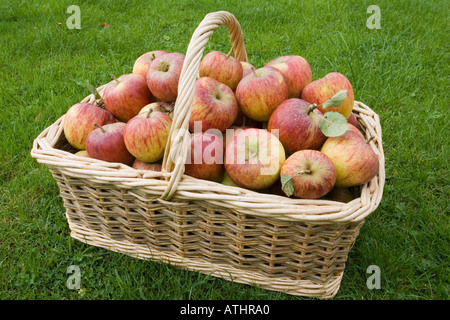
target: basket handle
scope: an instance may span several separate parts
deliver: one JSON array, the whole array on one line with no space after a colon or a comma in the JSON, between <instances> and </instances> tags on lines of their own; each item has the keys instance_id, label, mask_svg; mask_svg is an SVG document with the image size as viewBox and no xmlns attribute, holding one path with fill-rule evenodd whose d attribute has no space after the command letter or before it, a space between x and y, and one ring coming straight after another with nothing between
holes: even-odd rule
<instances>
[{"instance_id":1,"label":"basket handle","mask_svg":"<svg viewBox=\"0 0 450 320\"><path fill-rule=\"evenodd\" d=\"M163 159L162 167L164 171L169 173L166 178L168 182L167 188L160 198L168 200L175 194L178 185L184 172L184 163L190 134L188 130L189 121L192 109L192 104L197 76L204 49L208 41L214 30L223 25L227 27L235 56L239 61L247 61L247 55L244 44L243 34L239 23L232 13L225 11L220 11L207 14L194 32L188 47L179 80L178 89L178 95L175 104L172 126L170 132Z\"/></svg>"}]
</instances>

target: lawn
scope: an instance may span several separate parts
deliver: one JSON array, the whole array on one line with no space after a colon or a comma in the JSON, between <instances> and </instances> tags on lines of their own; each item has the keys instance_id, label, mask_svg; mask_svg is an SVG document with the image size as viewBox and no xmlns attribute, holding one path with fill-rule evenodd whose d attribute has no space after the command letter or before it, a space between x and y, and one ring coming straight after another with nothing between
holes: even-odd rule
<instances>
[{"instance_id":1,"label":"lawn","mask_svg":"<svg viewBox=\"0 0 450 320\"><path fill-rule=\"evenodd\" d=\"M449 148L450 144L449 115L449 1L443 1L263 1L110 1L20 1L4 0L0 5L0 133L0 300L17 299L265 299L306 299L235 283L153 262L140 260L87 245L71 239L57 185L46 167L37 163L29 154L35 137L65 113L70 106L87 96L86 82L99 86L109 81L112 76L130 72L135 59L142 53L156 49L185 53L192 33L207 13L222 10L232 12L240 22L244 35L249 61L259 67L279 55L298 54L309 60L315 80L334 70L346 74L353 86L356 99L371 107L380 117L383 130L383 144L386 160L386 183L383 199L377 210L368 217L350 254L340 289L335 299L414 300L448 299L450 282L449 235ZM218 28L204 50L230 51L230 43L226 28ZM70 290L67 286L67 268L70 264L79 266L82 273L81 290ZM81 29L68 29L65 21L72 15L66 11L70 5L79 5L81 12ZM369 289L365 283L370 274L366 272L370 265L379 266L381 273L381 289ZM365 23L371 15L366 9L375 3L381 10L380 29L369 29Z\"/></svg>"}]
</instances>

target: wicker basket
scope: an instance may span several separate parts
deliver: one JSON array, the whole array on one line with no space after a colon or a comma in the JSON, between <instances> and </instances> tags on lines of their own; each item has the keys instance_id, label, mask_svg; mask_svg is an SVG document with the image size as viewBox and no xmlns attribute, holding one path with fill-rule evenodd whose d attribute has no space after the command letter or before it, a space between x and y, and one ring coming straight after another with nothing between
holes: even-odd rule
<instances>
[{"instance_id":1,"label":"wicker basket","mask_svg":"<svg viewBox=\"0 0 450 320\"><path fill-rule=\"evenodd\" d=\"M180 80L171 133L164 157L162 172L140 171L122 164L106 162L74 155L74 150L65 139L63 131L64 115L42 132L34 141L31 154L38 162L47 165L59 187L72 237L82 242L142 259L165 262L178 267L219 277L236 282L256 285L266 289L309 297L332 298L338 291L349 252L366 217L374 211L381 201L385 177L380 121L378 116L363 103L355 102L354 111L357 116L359 128L367 135L375 138L369 143L379 157L380 172L372 181L356 190L361 195L349 203L321 200L295 199L250 191L245 189L197 179L184 175L184 163L175 160L187 150L187 127L191 109L196 77L205 46L214 30L224 24L228 29L236 58L247 62L242 33L239 23L232 14L222 11L208 14L195 31L188 47ZM98 103L91 94L82 101ZM102 95L104 86L97 88Z\"/></svg>"}]
</instances>

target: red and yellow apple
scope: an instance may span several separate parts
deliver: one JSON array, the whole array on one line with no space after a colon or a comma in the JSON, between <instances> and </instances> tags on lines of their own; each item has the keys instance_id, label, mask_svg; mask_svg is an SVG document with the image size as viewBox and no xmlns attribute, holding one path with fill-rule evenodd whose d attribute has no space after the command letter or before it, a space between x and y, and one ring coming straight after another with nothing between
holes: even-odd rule
<instances>
[{"instance_id":1,"label":"red and yellow apple","mask_svg":"<svg viewBox=\"0 0 450 320\"><path fill-rule=\"evenodd\" d=\"M317 199L322 197L329 192L334 187L336 180L336 171L332 161L322 152L315 150L302 150L296 152L287 158L281 169L280 175L289 176L293 187L293 196L298 198L311 199Z\"/></svg>"},{"instance_id":2,"label":"red and yellow apple","mask_svg":"<svg viewBox=\"0 0 450 320\"><path fill-rule=\"evenodd\" d=\"M191 134L185 166L185 174L196 178L218 182L222 181L224 175L223 152L223 141L221 137L207 132L197 132Z\"/></svg>"},{"instance_id":3,"label":"red and yellow apple","mask_svg":"<svg viewBox=\"0 0 450 320\"><path fill-rule=\"evenodd\" d=\"M162 170L162 164L158 162L152 163L147 163L142 161L138 159L135 159L132 165L132 168L139 170L147 170L159 172Z\"/></svg>"},{"instance_id":4,"label":"red and yellow apple","mask_svg":"<svg viewBox=\"0 0 450 320\"><path fill-rule=\"evenodd\" d=\"M264 66L270 66L276 68L281 71L285 78L289 88L289 98L300 98L303 88L312 81L312 72L309 64L306 59L300 56L296 55L284 55L286 56L281 56L270 61Z\"/></svg>"},{"instance_id":5,"label":"red and yellow apple","mask_svg":"<svg viewBox=\"0 0 450 320\"><path fill-rule=\"evenodd\" d=\"M210 77L201 77L196 80L196 85L192 105L192 109L189 121L189 130L194 133L196 121L197 123L197 128L201 127L201 131L206 131L210 129L217 129L221 132L223 132L233 124L237 116L239 108L234 92L226 85Z\"/></svg>"},{"instance_id":6,"label":"red and yellow apple","mask_svg":"<svg viewBox=\"0 0 450 320\"><path fill-rule=\"evenodd\" d=\"M285 160L285 151L283 146L276 136L264 129L248 128L234 134L231 141L227 142L226 148L225 165L225 170L233 182L242 187L254 190L261 190L269 187L274 184L279 177L281 167Z\"/></svg>"},{"instance_id":7,"label":"red and yellow apple","mask_svg":"<svg viewBox=\"0 0 450 320\"><path fill-rule=\"evenodd\" d=\"M177 52L173 52L160 55L152 62L147 72L146 79L148 87L155 97L165 102L172 102L176 101L178 90L178 84L185 57L185 55Z\"/></svg>"},{"instance_id":8,"label":"red and yellow apple","mask_svg":"<svg viewBox=\"0 0 450 320\"><path fill-rule=\"evenodd\" d=\"M145 78L139 74L132 73L123 75L107 84L104 90L103 99L105 109L112 113L120 122L126 122L139 113L140 110L146 105L155 101L154 97L147 86Z\"/></svg>"},{"instance_id":9,"label":"red and yellow apple","mask_svg":"<svg viewBox=\"0 0 450 320\"><path fill-rule=\"evenodd\" d=\"M337 174L336 187L350 187L364 184L369 182L379 173L379 160L377 155L372 148L369 143L353 130L347 130L343 135L336 137L331 137L326 140L321 149L332 161L336 169Z\"/></svg>"},{"instance_id":10,"label":"red and yellow apple","mask_svg":"<svg viewBox=\"0 0 450 320\"><path fill-rule=\"evenodd\" d=\"M143 113L147 114L149 110L162 112L166 114L170 117L173 118L174 106L174 104L165 102L158 101L149 104L143 107L139 112L139 113Z\"/></svg>"},{"instance_id":11,"label":"red and yellow apple","mask_svg":"<svg viewBox=\"0 0 450 320\"><path fill-rule=\"evenodd\" d=\"M140 113L128 121L124 130L124 141L128 150L135 158L148 163L152 163L161 160L164 154L170 130L172 124L172 120L169 116L162 112L150 110L146 113Z\"/></svg>"},{"instance_id":12,"label":"red and yellow apple","mask_svg":"<svg viewBox=\"0 0 450 320\"><path fill-rule=\"evenodd\" d=\"M267 129L270 131L278 130L278 137L288 154L292 154L297 151L307 149L319 149L323 144L327 138L322 132L319 127L319 121L321 120L322 112L316 108L312 109L310 103L298 98L291 98L281 103L272 114L269 120Z\"/></svg>"},{"instance_id":13,"label":"red and yellow apple","mask_svg":"<svg viewBox=\"0 0 450 320\"><path fill-rule=\"evenodd\" d=\"M122 163L131 166L135 159L126 148L124 141L124 135L123 135L126 124L122 122L117 122L104 125L90 132L87 137L86 142L86 150L90 158L98 159L104 161Z\"/></svg>"},{"instance_id":14,"label":"red and yellow apple","mask_svg":"<svg viewBox=\"0 0 450 320\"><path fill-rule=\"evenodd\" d=\"M83 157L89 157L89 156L86 150L80 150L76 152L75 155Z\"/></svg>"},{"instance_id":15,"label":"red and yellow apple","mask_svg":"<svg viewBox=\"0 0 450 320\"><path fill-rule=\"evenodd\" d=\"M301 99L308 101L312 104L316 104L322 113L333 111L341 113L344 117L348 118L352 112L354 103L354 94L352 86L350 82L343 74L337 72L333 72L320 79L311 82L304 87L301 94ZM341 90L347 90L347 95L344 101L341 105L324 109L321 104L328 100Z\"/></svg>"},{"instance_id":16,"label":"red and yellow apple","mask_svg":"<svg viewBox=\"0 0 450 320\"><path fill-rule=\"evenodd\" d=\"M246 76L247 75L252 72L252 69L256 69L253 64L250 63L245 61L240 61L243 68L243 71L242 78Z\"/></svg>"},{"instance_id":17,"label":"red and yellow apple","mask_svg":"<svg viewBox=\"0 0 450 320\"><path fill-rule=\"evenodd\" d=\"M85 149L86 138L89 133L95 129L94 123L101 125L117 122L116 120L110 112L91 103L83 102L81 103L77 103L70 107L64 117L63 126L64 134L69 144L76 148L81 150Z\"/></svg>"},{"instance_id":18,"label":"red and yellow apple","mask_svg":"<svg viewBox=\"0 0 450 320\"><path fill-rule=\"evenodd\" d=\"M149 67L153 61L155 59L160 55L168 53L168 52L161 50L152 50L154 51L147 52L138 57L135 61L133 67L132 72L135 73L140 74L145 77L146 77L147 73Z\"/></svg>"},{"instance_id":19,"label":"red and yellow apple","mask_svg":"<svg viewBox=\"0 0 450 320\"><path fill-rule=\"evenodd\" d=\"M282 102L288 98L289 90L283 75L278 69L271 67L265 67L254 70L240 81L236 89L236 96L239 104L244 115L256 121L265 122L263 121L268 121L272 113Z\"/></svg>"},{"instance_id":20,"label":"red and yellow apple","mask_svg":"<svg viewBox=\"0 0 450 320\"><path fill-rule=\"evenodd\" d=\"M204 56L200 64L198 73L200 77L210 77L228 86L234 91L242 78L243 72L243 68L241 62L229 54L225 54L219 51L212 51Z\"/></svg>"}]
</instances>

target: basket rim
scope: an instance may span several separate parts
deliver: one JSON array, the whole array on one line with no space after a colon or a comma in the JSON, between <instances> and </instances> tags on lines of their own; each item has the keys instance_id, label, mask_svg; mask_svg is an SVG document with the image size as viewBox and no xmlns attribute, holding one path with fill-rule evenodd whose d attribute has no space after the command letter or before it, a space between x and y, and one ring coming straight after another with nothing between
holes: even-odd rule
<instances>
[{"instance_id":1,"label":"basket rim","mask_svg":"<svg viewBox=\"0 0 450 320\"><path fill-rule=\"evenodd\" d=\"M379 158L380 168L378 175L369 182L361 186L361 196L347 203L320 199L299 199L284 197L278 195L258 192L234 186L229 186L216 182L199 179L183 174L173 199L167 200L160 198L167 186L167 181L172 173L163 171L155 172L135 169L122 163L111 163L100 160L78 156L70 152L55 148L55 144L63 137L63 125L65 114L44 130L34 139L31 154L39 163L47 165L50 169L57 170L66 175L82 179L87 179L100 185L105 184L113 184L134 193L138 187L140 191L147 192L153 200L163 203L181 207L186 206L186 202L197 201L206 202L214 208L221 207L233 210L238 210L240 213L284 220L289 220L319 223L344 223L360 221L364 219L376 209L381 201L385 180L385 163L381 137L381 127L378 115L362 102L355 101L353 110L358 116L359 120L365 123L366 135L377 137L369 142ZM95 96L91 94L81 101L96 104ZM106 84L97 89L101 95Z\"/></svg>"}]
</instances>

